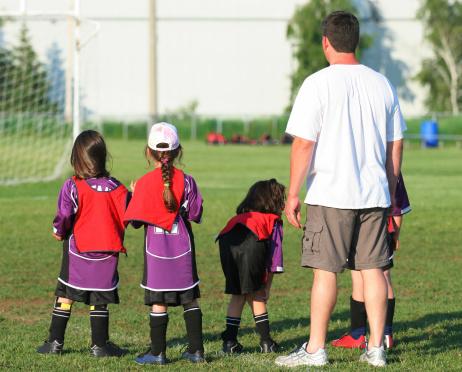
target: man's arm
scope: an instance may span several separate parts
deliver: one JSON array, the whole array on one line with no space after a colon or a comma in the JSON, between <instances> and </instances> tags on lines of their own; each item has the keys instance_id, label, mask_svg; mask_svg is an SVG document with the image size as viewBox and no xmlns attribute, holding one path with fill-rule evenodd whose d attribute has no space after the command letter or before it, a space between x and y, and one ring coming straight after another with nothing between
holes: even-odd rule
<instances>
[{"instance_id":1,"label":"man's arm","mask_svg":"<svg viewBox=\"0 0 462 372\"><path fill-rule=\"evenodd\" d=\"M299 137L295 137L291 147L290 168L290 180L289 187L285 209L285 213L289 223L297 228L301 227L300 221L301 217L300 212L300 201L298 195L302 185L305 181L308 169L311 163L312 155L315 143L314 141L306 140Z\"/></svg>"},{"instance_id":2,"label":"man's arm","mask_svg":"<svg viewBox=\"0 0 462 372\"><path fill-rule=\"evenodd\" d=\"M398 177L400 173L401 169L402 156L403 150L403 140L401 139L395 141L387 142L386 166L386 170L391 202L391 207L394 208L395 204L395 196Z\"/></svg>"}]
</instances>

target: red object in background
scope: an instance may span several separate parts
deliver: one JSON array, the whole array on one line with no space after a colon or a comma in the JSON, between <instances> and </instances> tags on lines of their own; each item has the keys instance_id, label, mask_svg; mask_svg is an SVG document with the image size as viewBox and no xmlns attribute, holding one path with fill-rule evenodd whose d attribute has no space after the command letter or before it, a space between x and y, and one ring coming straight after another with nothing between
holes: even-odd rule
<instances>
[{"instance_id":1,"label":"red object in background","mask_svg":"<svg viewBox=\"0 0 462 372\"><path fill-rule=\"evenodd\" d=\"M226 139L225 138L221 133L209 132L207 135L206 140L208 144L224 144L226 143Z\"/></svg>"}]
</instances>

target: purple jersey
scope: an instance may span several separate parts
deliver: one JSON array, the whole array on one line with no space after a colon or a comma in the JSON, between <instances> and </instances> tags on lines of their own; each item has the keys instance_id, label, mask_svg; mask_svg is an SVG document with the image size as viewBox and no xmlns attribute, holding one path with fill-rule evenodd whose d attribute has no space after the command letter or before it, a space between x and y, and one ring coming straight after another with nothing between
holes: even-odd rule
<instances>
[{"instance_id":1,"label":"purple jersey","mask_svg":"<svg viewBox=\"0 0 462 372\"><path fill-rule=\"evenodd\" d=\"M281 222L276 222L274 226L270 241L270 245L271 249L270 254L268 267L268 271L274 273L281 273L284 271L283 264L283 252L282 248L283 232L283 227Z\"/></svg>"},{"instance_id":2,"label":"purple jersey","mask_svg":"<svg viewBox=\"0 0 462 372\"><path fill-rule=\"evenodd\" d=\"M65 254L69 266L65 272L60 274L59 281L73 288L82 290L101 291L109 291L115 289L118 284L117 263L118 265L118 254L114 253L82 253L78 252L72 232L75 219L78 209L78 194L76 186L71 177L64 182L59 194L57 212L53 222L53 231L58 235L69 240ZM99 192L109 192L121 184L115 178L95 178L87 179L86 182L94 189Z\"/></svg>"},{"instance_id":3,"label":"purple jersey","mask_svg":"<svg viewBox=\"0 0 462 372\"><path fill-rule=\"evenodd\" d=\"M170 232L166 231L156 225L145 224L145 263L144 274L141 287L153 291L183 291L195 287L199 282L195 266L194 247L194 239L189 221L200 223L202 214L202 198L196 183L194 179L185 173L185 189L179 214L177 216ZM132 224L136 227L140 225L136 222Z\"/></svg>"},{"instance_id":4,"label":"purple jersey","mask_svg":"<svg viewBox=\"0 0 462 372\"><path fill-rule=\"evenodd\" d=\"M411 208L407 192L405 186L403 178L400 172L397 183L395 197L396 205L391 214L393 216L399 216L407 213L411 211Z\"/></svg>"}]
</instances>

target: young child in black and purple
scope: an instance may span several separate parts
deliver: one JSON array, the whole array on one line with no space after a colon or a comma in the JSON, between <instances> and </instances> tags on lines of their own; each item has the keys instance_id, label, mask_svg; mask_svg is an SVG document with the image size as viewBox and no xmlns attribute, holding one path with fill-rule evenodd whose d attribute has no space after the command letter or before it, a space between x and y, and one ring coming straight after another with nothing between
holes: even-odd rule
<instances>
[{"instance_id":1,"label":"young child in black and purple","mask_svg":"<svg viewBox=\"0 0 462 372\"><path fill-rule=\"evenodd\" d=\"M146 156L149 162L153 162L154 169L139 179L134 186L133 197L127 210L124 219L136 228L143 226L145 239L144 252L144 271L141 287L145 289L145 304L151 308L150 317L150 329L151 345L149 349L134 360L139 364L164 364L168 362L166 355L166 335L169 318L167 311L170 306L183 306L188 343L188 349L182 354L182 358L194 363L205 362L202 329L202 314L198 301L200 295L195 256L194 236L192 231L191 222L200 223L202 214L202 198L194 178L174 166L176 160L181 159L182 151L176 128L168 123L156 123L151 129L146 150Z\"/></svg>"},{"instance_id":2,"label":"young child in black and purple","mask_svg":"<svg viewBox=\"0 0 462 372\"><path fill-rule=\"evenodd\" d=\"M88 130L83 132L76 138L71 155L71 163L74 169L74 175L65 181L59 193L57 213L53 223L53 238L63 242L63 254L61 268L55 293L56 297L53 309L48 339L36 351L42 354L60 354L63 350L65 332L74 302L82 302L90 306L90 317L92 345L89 352L95 357L122 356L124 351L109 340L109 312L106 306L111 303L120 303L117 289L119 280L117 269L119 252L126 253L123 243L125 226L123 220L123 216L130 195L124 185L110 175L106 168L107 149L103 138L97 131Z\"/></svg>"},{"instance_id":3,"label":"young child in black and purple","mask_svg":"<svg viewBox=\"0 0 462 372\"><path fill-rule=\"evenodd\" d=\"M283 259L282 250L283 228L281 217L285 204L285 187L274 179L256 182L249 190L246 197L237 208L236 215L227 224L217 237L219 243L221 263L226 280L225 293L231 295L226 318L226 330L221 334L224 353L240 353L244 349L237 339L243 307L247 301L253 312L257 332L260 337L260 348L263 353L277 352L279 348L278 344L271 338L267 307L267 303L274 273L283 273Z\"/></svg>"},{"instance_id":4,"label":"young child in black and purple","mask_svg":"<svg viewBox=\"0 0 462 372\"><path fill-rule=\"evenodd\" d=\"M393 266L393 261L394 251L399 248L399 237L402 224L403 216L411 211L411 207L402 174L399 174L395 196L395 206L389 216L388 230L390 239L389 250L390 248L390 259L388 265L383 268L385 277L387 282L388 296L386 320L384 332L384 345L386 349L392 349L394 346L393 331L393 321L395 309L395 295L392 284L391 277L391 269ZM350 299L350 331L338 339L332 341L332 346L346 348L365 348L366 344L367 316L363 292L363 283L361 274L357 271L351 271L352 279L352 295Z\"/></svg>"}]
</instances>

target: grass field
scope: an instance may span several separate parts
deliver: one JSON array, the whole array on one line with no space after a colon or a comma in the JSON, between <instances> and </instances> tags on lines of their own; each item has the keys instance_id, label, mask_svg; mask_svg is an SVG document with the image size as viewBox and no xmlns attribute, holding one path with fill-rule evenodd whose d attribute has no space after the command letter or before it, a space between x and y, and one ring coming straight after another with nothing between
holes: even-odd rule
<instances>
[{"instance_id":1,"label":"grass field","mask_svg":"<svg viewBox=\"0 0 462 372\"><path fill-rule=\"evenodd\" d=\"M143 305L143 291L139 286L142 270L142 232L129 229L126 236L128 256L120 259L121 305L111 307L111 338L131 352L121 359L96 360L89 357L90 329L87 308L79 303L74 307L66 336L65 353L62 357L37 355L34 350L47 336L55 285L60 263L61 247L50 235L60 181L0 188L1 263L0 270L0 369L53 371L72 370L143 370L132 361L148 344L148 308ZM454 371L462 369L462 282L460 272L462 261L461 223L462 219L462 153L461 149L425 150L414 148L405 152L404 173L414 212L405 217L401 246L393 272L397 298L395 321L395 336L400 344L389 353L389 370L429 371ZM240 370L275 370L274 356L257 354L258 340L249 310L244 315L239 339L248 352L238 357L224 357L219 354L221 346L219 335L223 328L227 297L222 293L224 282L214 237L229 217L251 183L258 179L274 177L287 184L289 147L248 147L244 146L210 147L197 143L185 143L184 170L194 175L205 198L203 224L194 226L204 319L205 346L209 364L193 366L179 359L185 341L185 330L181 309L171 308L168 335L168 356L173 362L163 370L205 369ZM286 224L284 246L286 273L275 278L269 308L273 336L287 352L304 341L308 333L309 294L311 271L299 267L300 233ZM108 147L113 155L113 174L127 184L146 172L146 163L142 156L144 144L140 141L123 142L111 140ZM349 326L349 274L339 275L339 297L329 330L329 341L341 335ZM331 363L323 370L369 370L358 362L359 350L340 350L327 347Z\"/></svg>"}]
</instances>

